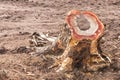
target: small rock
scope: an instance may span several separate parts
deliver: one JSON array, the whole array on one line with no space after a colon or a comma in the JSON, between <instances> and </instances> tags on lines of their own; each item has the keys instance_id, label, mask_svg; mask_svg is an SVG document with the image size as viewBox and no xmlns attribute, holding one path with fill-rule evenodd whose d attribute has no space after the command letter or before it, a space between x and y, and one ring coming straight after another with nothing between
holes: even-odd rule
<instances>
[{"instance_id":1,"label":"small rock","mask_svg":"<svg viewBox=\"0 0 120 80\"><path fill-rule=\"evenodd\" d=\"M105 37L101 37L103 38L101 39L105 41L106 40Z\"/></svg>"},{"instance_id":2,"label":"small rock","mask_svg":"<svg viewBox=\"0 0 120 80\"><path fill-rule=\"evenodd\" d=\"M0 54L5 54L7 50L8 49L6 49L3 47L1 47L0 50Z\"/></svg>"},{"instance_id":3,"label":"small rock","mask_svg":"<svg viewBox=\"0 0 120 80\"><path fill-rule=\"evenodd\" d=\"M31 33L28 32L19 32L20 35L27 35Z\"/></svg>"},{"instance_id":4,"label":"small rock","mask_svg":"<svg viewBox=\"0 0 120 80\"><path fill-rule=\"evenodd\" d=\"M118 39L120 39L120 35L119 34Z\"/></svg>"},{"instance_id":5,"label":"small rock","mask_svg":"<svg viewBox=\"0 0 120 80\"><path fill-rule=\"evenodd\" d=\"M31 49L26 47L27 46L22 46L16 49L17 54L18 53L28 53L32 50Z\"/></svg>"},{"instance_id":6,"label":"small rock","mask_svg":"<svg viewBox=\"0 0 120 80\"><path fill-rule=\"evenodd\" d=\"M102 37L101 40L102 45L104 42L105 44L105 39L106 41L105 37Z\"/></svg>"}]
</instances>

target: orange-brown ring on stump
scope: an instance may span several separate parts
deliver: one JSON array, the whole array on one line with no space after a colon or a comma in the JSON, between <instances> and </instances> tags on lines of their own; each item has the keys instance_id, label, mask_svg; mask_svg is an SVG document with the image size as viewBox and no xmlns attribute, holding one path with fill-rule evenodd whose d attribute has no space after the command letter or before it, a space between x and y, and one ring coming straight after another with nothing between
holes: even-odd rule
<instances>
[{"instance_id":1,"label":"orange-brown ring on stump","mask_svg":"<svg viewBox=\"0 0 120 80\"><path fill-rule=\"evenodd\" d=\"M94 40L99 38L102 34L104 30L104 26L101 21L100 21L96 15L91 12L87 11L71 10L70 13L69 11L65 19L65 20L67 24L67 25L69 28L70 29L72 38L76 39L77 40L87 39ZM73 25L73 21L72 21L74 18L75 17L78 15L80 15L81 14L86 17L89 16L89 18L93 19L97 24L98 25L98 29L96 30L94 34L87 36L89 35L84 35L78 34L75 30L75 26Z\"/></svg>"}]
</instances>

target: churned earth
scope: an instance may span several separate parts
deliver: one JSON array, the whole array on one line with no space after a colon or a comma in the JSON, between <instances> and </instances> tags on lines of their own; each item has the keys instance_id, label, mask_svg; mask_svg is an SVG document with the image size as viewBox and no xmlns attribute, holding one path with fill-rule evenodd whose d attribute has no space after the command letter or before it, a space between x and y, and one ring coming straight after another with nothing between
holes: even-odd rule
<instances>
[{"instance_id":1,"label":"churned earth","mask_svg":"<svg viewBox=\"0 0 120 80\"><path fill-rule=\"evenodd\" d=\"M120 5L120 0L0 0L0 80L120 80ZM56 73L54 69L48 69L48 68L54 61L50 58L48 57L44 58L43 55L35 55L31 53L35 52L28 48L30 47L29 46L29 42L30 36L33 32L37 32L50 33L54 36L54 35L58 35L60 28L59 24L60 25L64 23L64 19L68 11L72 10L73 9L89 11L90 11L96 14L103 23L105 27L105 30L104 35L102 38L103 40L100 45L101 49L106 53L108 53L111 55L111 59L112 61L110 66L99 70L100 71L90 73L86 73L86 75L79 71L76 71L70 74L75 76L69 78L69 75L63 75L63 73Z\"/></svg>"}]
</instances>

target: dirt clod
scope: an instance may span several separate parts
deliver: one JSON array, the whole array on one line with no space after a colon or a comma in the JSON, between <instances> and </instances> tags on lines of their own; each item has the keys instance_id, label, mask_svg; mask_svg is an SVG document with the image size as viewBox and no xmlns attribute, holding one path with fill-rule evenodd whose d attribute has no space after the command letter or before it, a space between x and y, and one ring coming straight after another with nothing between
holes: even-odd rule
<instances>
[{"instance_id":1,"label":"dirt clod","mask_svg":"<svg viewBox=\"0 0 120 80\"><path fill-rule=\"evenodd\" d=\"M0 50L0 54L3 54L7 52L7 51L8 50L3 47L1 47Z\"/></svg>"}]
</instances>

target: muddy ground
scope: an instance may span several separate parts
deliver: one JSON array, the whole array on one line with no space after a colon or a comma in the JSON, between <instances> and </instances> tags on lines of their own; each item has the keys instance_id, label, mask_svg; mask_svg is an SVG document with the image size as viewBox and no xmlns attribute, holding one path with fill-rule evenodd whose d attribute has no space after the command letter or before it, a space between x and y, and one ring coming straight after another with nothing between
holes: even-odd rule
<instances>
[{"instance_id":1,"label":"muddy ground","mask_svg":"<svg viewBox=\"0 0 120 80\"><path fill-rule=\"evenodd\" d=\"M120 80L120 5L120 0L0 0L0 80ZM45 59L41 56L36 55L32 54L32 51L28 49L29 45L29 37L33 32L37 32L52 33L54 35L58 34L59 29L59 25L63 24L66 13L72 9L85 10L91 11L95 13L103 23L105 26L105 33L103 37L104 41L104 42L101 43L101 47L103 51L110 54L111 55L112 62L110 66L106 68L104 68L96 72L92 72L92 76L90 73L85 73L88 75L83 75L83 73L78 71L72 74L74 75L71 79L62 74L64 73L56 73L54 69L48 69L48 68L53 62L53 60L49 58Z\"/></svg>"}]
</instances>

